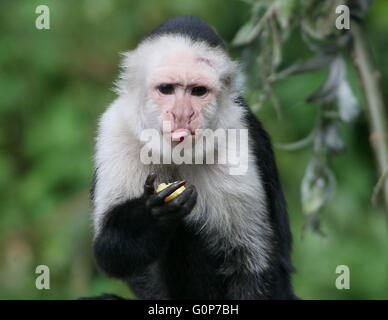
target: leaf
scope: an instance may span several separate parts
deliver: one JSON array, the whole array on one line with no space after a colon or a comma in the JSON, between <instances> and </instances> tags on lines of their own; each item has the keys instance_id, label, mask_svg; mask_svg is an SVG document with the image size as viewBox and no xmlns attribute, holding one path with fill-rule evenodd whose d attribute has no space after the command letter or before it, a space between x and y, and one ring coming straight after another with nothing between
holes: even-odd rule
<instances>
[{"instance_id":1,"label":"leaf","mask_svg":"<svg viewBox=\"0 0 388 320\"><path fill-rule=\"evenodd\" d=\"M292 18L293 11L295 7L295 0L277 0L276 3L276 16L282 29L284 29L288 28L290 19Z\"/></svg>"},{"instance_id":2,"label":"leaf","mask_svg":"<svg viewBox=\"0 0 388 320\"><path fill-rule=\"evenodd\" d=\"M250 20L242 26L235 36L232 41L232 45L237 46L250 44L254 39L258 37L260 33L263 29L263 27L267 22L268 18L270 18L272 14L274 9L274 5L271 0L263 0L255 3L252 8L252 16Z\"/></svg>"},{"instance_id":3,"label":"leaf","mask_svg":"<svg viewBox=\"0 0 388 320\"><path fill-rule=\"evenodd\" d=\"M232 41L232 45L236 46L245 45L246 45L252 42L259 34L262 29L263 24L263 19L261 19L261 20L254 24L252 20L251 20L242 26Z\"/></svg>"},{"instance_id":4,"label":"leaf","mask_svg":"<svg viewBox=\"0 0 388 320\"><path fill-rule=\"evenodd\" d=\"M306 170L305 175L302 180L301 191L302 209L305 215L310 215L315 214L322 208L324 204L328 202L334 192L335 188L335 180L334 175L328 167L318 163L316 159L310 160L310 162Z\"/></svg>"},{"instance_id":5,"label":"leaf","mask_svg":"<svg viewBox=\"0 0 388 320\"><path fill-rule=\"evenodd\" d=\"M337 153L341 152L344 148L344 143L341 137L340 138L339 130L338 126L333 122L331 121L326 127L325 125L323 136L326 147L331 151L335 153Z\"/></svg>"},{"instance_id":6,"label":"leaf","mask_svg":"<svg viewBox=\"0 0 388 320\"><path fill-rule=\"evenodd\" d=\"M338 88L337 95L337 103L341 120L348 123L354 121L360 113L360 109L358 106L357 100L351 89L349 84L347 80L343 79L340 83Z\"/></svg>"},{"instance_id":7,"label":"leaf","mask_svg":"<svg viewBox=\"0 0 388 320\"><path fill-rule=\"evenodd\" d=\"M232 41L232 45L236 46L243 45L248 43L249 36L252 31L254 26L253 25L252 21L250 20L241 27L237 33Z\"/></svg>"}]
</instances>

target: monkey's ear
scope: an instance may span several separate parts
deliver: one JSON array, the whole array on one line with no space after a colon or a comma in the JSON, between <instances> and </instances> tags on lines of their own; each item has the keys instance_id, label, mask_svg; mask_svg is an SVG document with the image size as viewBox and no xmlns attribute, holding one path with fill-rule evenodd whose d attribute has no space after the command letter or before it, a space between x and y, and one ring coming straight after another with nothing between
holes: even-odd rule
<instances>
[{"instance_id":1,"label":"monkey's ear","mask_svg":"<svg viewBox=\"0 0 388 320\"><path fill-rule=\"evenodd\" d=\"M221 75L221 80L223 88L232 93L241 91L243 87L243 76L238 63L230 61L227 65L227 69L221 70L223 71Z\"/></svg>"},{"instance_id":2,"label":"monkey's ear","mask_svg":"<svg viewBox=\"0 0 388 320\"><path fill-rule=\"evenodd\" d=\"M224 85L227 87L231 87L232 83L232 78L229 74L223 81Z\"/></svg>"}]
</instances>

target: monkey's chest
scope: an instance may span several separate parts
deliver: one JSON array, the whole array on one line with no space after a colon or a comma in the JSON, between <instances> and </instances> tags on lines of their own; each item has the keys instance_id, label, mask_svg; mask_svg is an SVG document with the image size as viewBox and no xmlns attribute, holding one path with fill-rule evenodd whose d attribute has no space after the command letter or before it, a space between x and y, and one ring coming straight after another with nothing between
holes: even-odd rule
<instances>
[{"instance_id":1,"label":"monkey's chest","mask_svg":"<svg viewBox=\"0 0 388 320\"><path fill-rule=\"evenodd\" d=\"M201 238L192 231L182 228L175 233L168 249L160 261L159 269L161 273L161 277L165 284L168 294L171 299L224 299L223 295L226 291L226 285L225 280L218 272L222 264L222 259L214 255L207 249L206 244Z\"/></svg>"}]
</instances>

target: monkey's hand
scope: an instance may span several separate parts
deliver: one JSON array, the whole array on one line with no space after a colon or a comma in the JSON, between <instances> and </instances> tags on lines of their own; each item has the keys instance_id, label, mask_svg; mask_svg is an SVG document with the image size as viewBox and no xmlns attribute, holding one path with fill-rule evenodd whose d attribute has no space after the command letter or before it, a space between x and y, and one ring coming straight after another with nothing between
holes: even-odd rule
<instances>
[{"instance_id":1,"label":"monkey's hand","mask_svg":"<svg viewBox=\"0 0 388 320\"><path fill-rule=\"evenodd\" d=\"M198 194L194 186L191 186L187 188L175 198L169 202L165 202L164 199L186 183L185 181L176 182L168 186L168 187L157 193L155 192L154 183L157 174L151 173L147 178L144 187L144 194L146 207L157 221L161 225L169 225L179 221L191 212L196 203Z\"/></svg>"}]
</instances>

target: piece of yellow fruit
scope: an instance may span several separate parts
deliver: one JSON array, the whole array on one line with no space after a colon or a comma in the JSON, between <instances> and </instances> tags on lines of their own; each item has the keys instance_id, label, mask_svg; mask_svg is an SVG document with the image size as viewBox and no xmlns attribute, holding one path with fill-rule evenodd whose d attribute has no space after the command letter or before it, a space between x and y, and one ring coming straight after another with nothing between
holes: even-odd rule
<instances>
[{"instance_id":1,"label":"piece of yellow fruit","mask_svg":"<svg viewBox=\"0 0 388 320\"><path fill-rule=\"evenodd\" d=\"M166 197L164 199L165 202L168 202L172 200L178 196L180 194L186 189L185 186L182 186L176 190L172 193ZM163 190L172 184L174 183L162 183L160 184L159 184L156 190L157 193Z\"/></svg>"}]
</instances>

